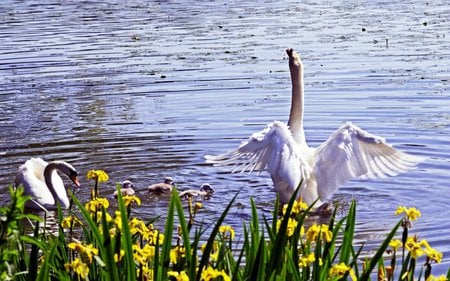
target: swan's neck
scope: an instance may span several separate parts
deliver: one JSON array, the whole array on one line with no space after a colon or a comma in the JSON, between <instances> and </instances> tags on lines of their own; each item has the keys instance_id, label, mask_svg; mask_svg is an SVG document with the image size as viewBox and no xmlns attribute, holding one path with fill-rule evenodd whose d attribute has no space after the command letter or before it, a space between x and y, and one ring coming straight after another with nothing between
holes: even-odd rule
<instances>
[{"instance_id":1,"label":"swan's neck","mask_svg":"<svg viewBox=\"0 0 450 281\"><path fill-rule=\"evenodd\" d=\"M45 167L44 172L44 174L45 182L55 201L55 203L59 200L59 196L55 190L52 179L53 179L53 173L56 173L56 169L58 169L58 164L56 163L51 162Z\"/></svg>"},{"instance_id":2,"label":"swan's neck","mask_svg":"<svg viewBox=\"0 0 450 281\"><path fill-rule=\"evenodd\" d=\"M292 85L292 90L291 107L288 125L292 133L294 138L297 143L306 145L305 136L303 126L304 100L304 93L303 70L303 66L301 62L299 62L290 64L290 70Z\"/></svg>"}]
</instances>

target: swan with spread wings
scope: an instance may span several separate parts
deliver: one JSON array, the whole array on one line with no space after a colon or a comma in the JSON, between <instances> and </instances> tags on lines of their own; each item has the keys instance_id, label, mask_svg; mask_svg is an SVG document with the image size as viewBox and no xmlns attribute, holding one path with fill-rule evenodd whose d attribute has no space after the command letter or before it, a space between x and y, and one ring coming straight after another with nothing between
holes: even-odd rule
<instances>
[{"instance_id":1,"label":"swan with spread wings","mask_svg":"<svg viewBox=\"0 0 450 281\"><path fill-rule=\"evenodd\" d=\"M317 200L316 205L317 207L331 198L338 188L348 181L357 178L368 179L383 178L389 176L394 176L415 167L423 159L397 150L387 143L384 138L369 133L350 122L348 122L336 130L329 139L316 148L312 148L307 145L303 126L304 98L303 65L299 55L292 49L287 49L292 86L292 96L289 120L287 124L277 121L271 123L262 131L254 134L236 149L217 156L206 155L207 163L218 165L235 165L234 171L261 171L266 170L271 176L276 192L278 192L281 203L287 203L297 188L301 184L297 197L302 199L304 203L311 204Z\"/></svg>"}]
</instances>

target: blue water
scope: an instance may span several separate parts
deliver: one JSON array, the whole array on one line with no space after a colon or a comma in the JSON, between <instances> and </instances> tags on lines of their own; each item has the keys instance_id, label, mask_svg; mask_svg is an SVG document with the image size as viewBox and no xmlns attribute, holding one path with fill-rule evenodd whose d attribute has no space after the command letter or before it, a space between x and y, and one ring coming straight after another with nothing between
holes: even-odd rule
<instances>
[{"instance_id":1,"label":"blue water","mask_svg":"<svg viewBox=\"0 0 450 281\"><path fill-rule=\"evenodd\" d=\"M354 181L346 184L332 199L345 207L353 198L358 201L357 238L359 243L366 243L369 255L399 218L392 215L398 205L416 206L423 214L412 230L444 254L443 264L433 267L433 274L444 274L450 265L450 210L448 201L450 193L450 128L449 75L450 49L449 21L450 7L443 1L380 1L331 4L327 1L298 3L294 1L160 1L19 1L3 0L0 5L0 181L2 205L8 202L6 187L13 182L16 169L30 157L41 157L47 160L61 159L72 163L83 176L90 169L105 169L112 180L102 186L102 195L111 196L116 183L126 179L133 181L143 202L140 213L149 218L165 213L168 197L153 198L146 194L146 186L169 176L174 177L180 189L196 188L205 182L210 182L217 191L211 200L205 202L204 218L217 217L235 194L240 191L227 222L239 229L249 216L250 197L254 198L261 213L270 214L275 197L268 174L231 174L223 169L206 165L203 159L204 154L219 154L233 148L273 120L286 121L290 103L290 83L285 48L292 47L301 54L305 69L306 104L305 121L307 140L311 146L317 146L344 122L351 121L370 132L384 137L397 148L428 159L415 170L393 178L374 181ZM82 188L78 194L82 200L88 200L90 183L82 176Z\"/></svg>"}]
</instances>

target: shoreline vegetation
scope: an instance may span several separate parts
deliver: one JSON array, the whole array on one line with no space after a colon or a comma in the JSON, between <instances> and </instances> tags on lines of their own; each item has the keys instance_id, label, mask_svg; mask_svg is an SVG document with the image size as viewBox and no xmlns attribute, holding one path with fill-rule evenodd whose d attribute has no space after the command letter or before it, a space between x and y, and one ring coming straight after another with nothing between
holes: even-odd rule
<instances>
[{"instance_id":1,"label":"shoreline vegetation","mask_svg":"<svg viewBox=\"0 0 450 281\"><path fill-rule=\"evenodd\" d=\"M356 216L356 202L352 203L344 218L336 218L337 208L332 213L328 224L304 224L312 207L293 199L283 207L276 201L271 218L260 217L254 203L251 198L252 214L250 220L243 225L243 233L236 235L232 227L223 223L234 201L234 197L214 224L210 226L195 223L196 216L203 208L201 203L189 199L185 210L176 191L172 193L164 230L157 230L151 222L145 222L130 214L142 203L137 196L123 196L118 192L118 206L116 210L111 209L108 199L100 197L99 184L108 180L108 175L102 170L90 170L86 177L95 182L91 194L91 200L85 204L80 203L75 196L71 196L71 206L67 213L58 208L57 215L59 226L56 234L40 229L45 220L33 214L25 213L25 202L30 199L20 187L16 189L10 186L11 204L0 207L0 280L206 280L353 280L450 280L450 268L447 275L433 276L432 271L433 264L442 262L442 254L430 246L427 241L410 232L412 222L420 218L420 210L401 206L395 212L400 218L371 257L361 257L365 247L353 245ZM34 225L32 233L26 233L22 221L27 220Z\"/></svg>"}]
</instances>

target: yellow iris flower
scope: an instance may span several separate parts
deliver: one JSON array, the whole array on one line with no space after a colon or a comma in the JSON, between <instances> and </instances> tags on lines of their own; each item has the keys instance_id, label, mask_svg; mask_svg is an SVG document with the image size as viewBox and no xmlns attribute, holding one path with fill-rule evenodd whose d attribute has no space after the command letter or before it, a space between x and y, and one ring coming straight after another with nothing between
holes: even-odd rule
<instances>
[{"instance_id":1,"label":"yellow iris flower","mask_svg":"<svg viewBox=\"0 0 450 281\"><path fill-rule=\"evenodd\" d=\"M70 216L64 218L61 222L61 227L65 229L68 229L72 227L76 224L83 225L81 221L78 218L71 215L68 215Z\"/></svg>"},{"instance_id":2,"label":"yellow iris flower","mask_svg":"<svg viewBox=\"0 0 450 281\"><path fill-rule=\"evenodd\" d=\"M396 215L405 214L406 218L411 221L416 221L418 217L422 216L421 215L421 213L418 209L414 208L416 207L408 208L404 206L399 206L396 211L395 214Z\"/></svg>"},{"instance_id":3,"label":"yellow iris flower","mask_svg":"<svg viewBox=\"0 0 450 281\"><path fill-rule=\"evenodd\" d=\"M445 275L435 276L431 275L425 280L428 281L448 281L447 277Z\"/></svg>"},{"instance_id":4,"label":"yellow iris flower","mask_svg":"<svg viewBox=\"0 0 450 281\"><path fill-rule=\"evenodd\" d=\"M149 232L149 230L145 223L141 220L136 218L134 218L130 221L129 222L129 228L132 235L136 234L140 234L142 236L147 233Z\"/></svg>"},{"instance_id":5,"label":"yellow iris flower","mask_svg":"<svg viewBox=\"0 0 450 281\"><path fill-rule=\"evenodd\" d=\"M216 261L218 260L219 248L219 243L216 241L214 241L212 247L212 249L210 253L210 258L212 261ZM203 244L201 247L202 254L204 252L207 244Z\"/></svg>"},{"instance_id":6,"label":"yellow iris flower","mask_svg":"<svg viewBox=\"0 0 450 281\"><path fill-rule=\"evenodd\" d=\"M91 170L89 171L88 171L86 176L88 180L92 179L95 180L100 183L105 182L109 180L109 176L108 175L105 171L101 170Z\"/></svg>"},{"instance_id":7,"label":"yellow iris flower","mask_svg":"<svg viewBox=\"0 0 450 281\"><path fill-rule=\"evenodd\" d=\"M300 267L308 267L311 263L315 262L315 257L314 253L310 253L309 255L303 256L300 258L299 263Z\"/></svg>"},{"instance_id":8,"label":"yellow iris flower","mask_svg":"<svg viewBox=\"0 0 450 281\"><path fill-rule=\"evenodd\" d=\"M185 257L185 248L180 246L176 246L170 250L170 262L173 264L177 264L180 259Z\"/></svg>"},{"instance_id":9,"label":"yellow iris flower","mask_svg":"<svg viewBox=\"0 0 450 281\"><path fill-rule=\"evenodd\" d=\"M123 197L124 205L127 207L134 202L135 203L139 206L141 205L141 201L140 198L134 195L130 196L125 196Z\"/></svg>"},{"instance_id":10,"label":"yellow iris flower","mask_svg":"<svg viewBox=\"0 0 450 281\"><path fill-rule=\"evenodd\" d=\"M94 213L100 210L101 210L102 207L106 209L109 207L109 203L108 199L99 197L89 201L85 204L85 208L92 213Z\"/></svg>"},{"instance_id":11,"label":"yellow iris flower","mask_svg":"<svg viewBox=\"0 0 450 281\"><path fill-rule=\"evenodd\" d=\"M307 241L312 242L317 241L319 234L322 239L328 242L332 240L333 236L332 232L328 229L328 225L322 224L323 225L312 224L306 233L306 237Z\"/></svg>"},{"instance_id":12,"label":"yellow iris flower","mask_svg":"<svg viewBox=\"0 0 450 281\"><path fill-rule=\"evenodd\" d=\"M235 231L234 231L233 227L232 227L228 225L222 225L224 226L220 226L219 231L223 236L225 238L231 238L231 240L233 240L235 235Z\"/></svg>"},{"instance_id":13,"label":"yellow iris flower","mask_svg":"<svg viewBox=\"0 0 450 281\"><path fill-rule=\"evenodd\" d=\"M84 262L92 263L93 256L97 256L98 254L98 249L93 246L92 244L84 245L82 243L78 242L71 242L68 244L68 248L77 251Z\"/></svg>"},{"instance_id":14,"label":"yellow iris flower","mask_svg":"<svg viewBox=\"0 0 450 281\"><path fill-rule=\"evenodd\" d=\"M176 271L169 271L168 273L168 277L174 277L176 281L189 281L189 277L185 271L178 272Z\"/></svg>"},{"instance_id":15,"label":"yellow iris flower","mask_svg":"<svg viewBox=\"0 0 450 281\"><path fill-rule=\"evenodd\" d=\"M64 264L64 266L67 272L71 272L73 271L80 275L82 279L87 279L89 272L89 267L78 258L77 258L72 261L72 262Z\"/></svg>"},{"instance_id":16,"label":"yellow iris flower","mask_svg":"<svg viewBox=\"0 0 450 281\"><path fill-rule=\"evenodd\" d=\"M212 281L217 279L215 278L221 277L225 281L230 281L231 279L225 272L224 270L219 271L219 270L212 268L214 267L209 266L203 270L201 274L201 280L208 281Z\"/></svg>"},{"instance_id":17,"label":"yellow iris flower","mask_svg":"<svg viewBox=\"0 0 450 281\"><path fill-rule=\"evenodd\" d=\"M302 201L301 200L297 200L293 202L293 203L291 211L291 215L296 215L300 214L305 211L308 207L308 205ZM282 214L285 215L287 210L288 204L285 204L283 205Z\"/></svg>"},{"instance_id":18,"label":"yellow iris flower","mask_svg":"<svg viewBox=\"0 0 450 281\"><path fill-rule=\"evenodd\" d=\"M344 263L338 263L340 264L333 265L331 269L329 271L329 276L333 278L334 277L342 277L346 274L348 273L350 277L353 281L357 280L356 276L352 268Z\"/></svg>"},{"instance_id":19,"label":"yellow iris flower","mask_svg":"<svg viewBox=\"0 0 450 281\"><path fill-rule=\"evenodd\" d=\"M392 247L393 250L396 251L397 251L398 248L402 246L402 242L398 239L394 239L389 242L389 246Z\"/></svg>"},{"instance_id":20,"label":"yellow iris flower","mask_svg":"<svg viewBox=\"0 0 450 281\"><path fill-rule=\"evenodd\" d=\"M416 238L417 237L408 237L406 242L405 245L405 249L409 251L411 255L412 258L416 259L424 254L424 250L422 247L423 244L419 243Z\"/></svg>"}]
</instances>

